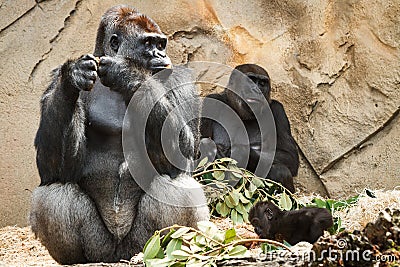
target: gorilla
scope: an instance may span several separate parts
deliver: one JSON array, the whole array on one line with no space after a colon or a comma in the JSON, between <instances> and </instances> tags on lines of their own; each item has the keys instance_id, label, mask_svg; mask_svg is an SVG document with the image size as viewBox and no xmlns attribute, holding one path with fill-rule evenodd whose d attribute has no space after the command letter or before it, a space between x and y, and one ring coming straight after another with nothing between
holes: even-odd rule
<instances>
[{"instance_id":1,"label":"gorilla","mask_svg":"<svg viewBox=\"0 0 400 267\"><path fill-rule=\"evenodd\" d=\"M187 109L179 104L184 102L199 103L199 98L193 85L188 82L190 73L178 67L171 69L171 62L166 53L167 38L153 20L128 6L121 5L110 8L102 17L98 30L94 55L85 55L75 60L69 60L53 71L53 80L41 98L41 119L35 140L37 166L41 180L40 185L33 191L31 211L29 220L33 231L55 260L62 264L70 264L92 262L115 262L121 259L129 259L141 250L154 231L175 224L181 224L194 227L198 221L210 219L204 193L199 185L191 176L191 166L196 152L195 147L199 139L199 120L190 122L187 118L199 117L200 106ZM180 127L178 144L172 143L170 154L183 154L189 162L185 168L178 168L169 163L161 145L160 130L164 123ZM124 154L122 143L122 135L125 125L124 117L129 103L133 106L135 120L129 122L127 127L135 129L145 125L144 149L140 147L140 136L130 136L133 146L137 145L137 149L131 149ZM151 75L167 71L163 81ZM148 118L143 118L145 109L151 109ZM140 89L142 84L148 84L144 91ZM169 90L178 86L177 90Z\"/></svg>"},{"instance_id":2,"label":"gorilla","mask_svg":"<svg viewBox=\"0 0 400 267\"><path fill-rule=\"evenodd\" d=\"M216 121L205 117L204 114L212 108L207 99L214 99L228 105L239 116L243 123L248 136L250 151L247 165L241 166L256 174L278 182L290 191L294 192L293 176L297 176L299 165L299 158L296 144L292 136L289 122L282 104L280 102L271 99L270 94L271 89L270 82L270 78L266 70L259 66L254 64L243 64L236 67L231 73L228 84L223 93L209 95L204 99L203 112L203 122L201 128L201 145L205 147L205 151L212 149L216 150L216 158L231 157L239 161L239 159L232 156L235 149L238 150L239 144L234 141L231 145L230 136L233 133L228 131ZM258 174L256 171L258 164L265 164L272 161L271 156L261 151L262 146L270 146L274 140L270 133L261 133L259 123L256 118L255 113L262 114L259 116L264 116L267 104L272 112L276 133L276 148L271 168L267 174ZM215 143L215 147L210 147L209 143L210 139ZM213 152L205 152L209 155Z\"/></svg>"},{"instance_id":3,"label":"gorilla","mask_svg":"<svg viewBox=\"0 0 400 267\"><path fill-rule=\"evenodd\" d=\"M276 205L269 201L267 202L259 202L254 206L251 209L249 213L249 219L255 229L255 231L261 238L268 239L278 239L281 241L285 240L293 245L301 241L306 241L310 243L317 241L319 237L323 235L323 231L326 230L333 225L333 219L331 214L326 208L320 208L306 207L298 210L290 211L281 211Z\"/></svg>"}]
</instances>

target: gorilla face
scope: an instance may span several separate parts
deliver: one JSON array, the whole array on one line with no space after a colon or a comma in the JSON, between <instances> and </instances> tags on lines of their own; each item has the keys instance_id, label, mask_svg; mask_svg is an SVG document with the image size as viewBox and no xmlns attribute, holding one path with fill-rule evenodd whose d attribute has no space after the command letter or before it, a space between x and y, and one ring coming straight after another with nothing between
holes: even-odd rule
<instances>
[{"instance_id":1,"label":"gorilla face","mask_svg":"<svg viewBox=\"0 0 400 267\"><path fill-rule=\"evenodd\" d=\"M256 102L260 102L259 93L261 93L269 103L271 102L270 95L270 89L271 91L269 77L267 76L254 73L251 72L246 74L249 79L255 84L251 86L250 91L251 92L248 98L245 98L246 102L249 104ZM259 97L255 98L251 98L253 94Z\"/></svg>"},{"instance_id":2,"label":"gorilla face","mask_svg":"<svg viewBox=\"0 0 400 267\"><path fill-rule=\"evenodd\" d=\"M237 68L233 71L229 80L228 89L226 93L229 102L242 119L247 119L255 117L249 114L261 113L271 101L270 96L270 82L268 74L263 72L259 73L253 72L255 70L241 70Z\"/></svg>"},{"instance_id":3,"label":"gorilla face","mask_svg":"<svg viewBox=\"0 0 400 267\"><path fill-rule=\"evenodd\" d=\"M162 70L171 68L172 64L170 58L167 56L166 51L167 39L165 35L157 33L143 33L137 35L125 36L117 34L112 34L110 41L110 46L117 56L121 56L133 60L136 65L152 71L154 73Z\"/></svg>"}]
</instances>

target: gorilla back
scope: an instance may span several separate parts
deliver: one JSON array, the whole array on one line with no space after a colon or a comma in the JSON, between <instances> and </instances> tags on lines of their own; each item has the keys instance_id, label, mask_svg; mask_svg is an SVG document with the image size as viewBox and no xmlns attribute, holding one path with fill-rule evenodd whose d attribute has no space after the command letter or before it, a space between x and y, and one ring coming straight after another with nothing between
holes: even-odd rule
<instances>
[{"instance_id":1,"label":"gorilla back","mask_svg":"<svg viewBox=\"0 0 400 267\"><path fill-rule=\"evenodd\" d=\"M188 77L175 70L168 78L168 86L181 85L185 88L160 99L147 119L146 149L134 148L125 158L122 146L122 125L128 102L133 100L136 107L146 107L158 96L167 93L166 85L152 78L152 74L169 67L171 63L165 52L167 40L155 22L146 16L127 6L117 6L110 9L102 16L96 42L95 55L87 55L75 60L69 60L53 72L53 80L41 98L41 119L35 142L37 153L37 164L42 183L33 192L30 223L35 234L47 248L54 259L63 264L94 262L113 262L129 258L141 251L146 241L156 230L177 223L195 227L197 221L210 219L205 198L199 184L191 177L189 168L180 169L167 162L160 141L159 131L167 117L171 123L182 129L172 154L182 153L190 164L193 159L198 138L198 125L189 124L186 118L197 117L196 108L183 110L178 104L198 98L195 89L188 81ZM156 172L149 172L137 162L146 157L150 158ZM146 81L151 90L141 91L137 90ZM145 182L146 186L142 189L136 181ZM138 109L136 115L141 118L142 110ZM137 126L135 120L130 127ZM171 110L176 111L169 117ZM198 190L187 190L194 187Z\"/></svg>"}]
</instances>

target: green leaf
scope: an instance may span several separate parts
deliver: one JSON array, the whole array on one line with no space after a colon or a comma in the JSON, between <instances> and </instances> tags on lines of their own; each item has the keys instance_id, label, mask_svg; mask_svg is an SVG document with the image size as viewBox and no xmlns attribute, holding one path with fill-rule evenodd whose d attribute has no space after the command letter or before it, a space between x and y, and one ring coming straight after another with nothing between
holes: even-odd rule
<instances>
[{"instance_id":1,"label":"green leaf","mask_svg":"<svg viewBox=\"0 0 400 267\"><path fill-rule=\"evenodd\" d=\"M170 242L171 238L172 240L171 235L176 232L176 230L175 229L171 229L164 237L162 240L161 245L161 247L164 247Z\"/></svg>"},{"instance_id":2,"label":"green leaf","mask_svg":"<svg viewBox=\"0 0 400 267\"><path fill-rule=\"evenodd\" d=\"M293 246L285 240L284 239L283 244L290 248L291 247Z\"/></svg>"},{"instance_id":3,"label":"green leaf","mask_svg":"<svg viewBox=\"0 0 400 267\"><path fill-rule=\"evenodd\" d=\"M159 251L161 247L160 244L160 236L158 232L157 234L153 235L146 243L144 249L143 256L143 260L146 261L146 260L155 258Z\"/></svg>"},{"instance_id":4,"label":"green leaf","mask_svg":"<svg viewBox=\"0 0 400 267\"><path fill-rule=\"evenodd\" d=\"M222 162L231 162L233 164L237 164L237 161L233 159L229 158L225 158L227 157L223 158L220 158L219 161Z\"/></svg>"},{"instance_id":5,"label":"green leaf","mask_svg":"<svg viewBox=\"0 0 400 267\"><path fill-rule=\"evenodd\" d=\"M233 176L235 176L237 178L242 178L241 170L235 165L229 164L228 167L229 170L231 171L233 172L231 172Z\"/></svg>"},{"instance_id":6,"label":"green leaf","mask_svg":"<svg viewBox=\"0 0 400 267\"><path fill-rule=\"evenodd\" d=\"M194 245L191 241L190 248L190 250L194 252L192 253L197 253L201 251L203 251L203 249L199 246L195 244Z\"/></svg>"},{"instance_id":7,"label":"green leaf","mask_svg":"<svg viewBox=\"0 0 400 267\"><path fill-rule=\"evenodd\" d=\"M326 202L326 209L328 209L332 214L334 210L333 209L333 208L331 204L331 201L328 200L330 199L326 200L325 204Z\"/></svg>"},{"instance_id":8,"label":"green leaf","mask_svg":"<svg viewBox=\"0 0 400 267\"><path fill-rule=\"evenodd\" d=\"M231 214L231 218L234 224L239 224L243 223L243 219L242 215L241 215L234 209L232 209Z\"/></svg>"},{"instance_id":9,"label":"green leaf","mask_svg":"<svg viewBox=\"0 0 400 267\"><path fill-rule=\"evenodd\" d=\"M180 260L185 260L189 258L192 255L184 251L180 250L176 250L172 252L171 255L172 258Z\"/></svg>"},{"instance_id":10,"label":"green leaf","mask_svg":"<svg viewBox=\"0 0 400 267\"><path fill-rule=\"evenodd\" d=\"M229 194L227 195L226 195L224 200L226 205L228 206L226 207L233 208L235 207L235 205L234 201L231 195Z\"/></svg>"},{"instance_id":11,"label":"green leaf","mask_svg":"<svg viewBox=\"0 0 400 267\"><path fill-rule=\"evenodd\" d=\"M190 231L190 228L186 227L181 227L183 228L179 228L176 232L171 235L171 238L179 238L186 233Z\"/></svg>"},{"instance_id":12,"label":"green leaf","mask_svg":"<svg viewBox=\"0 0 400 267\"><path fill-rule=\"evenodd\" d=\"M207 242L206 238L202 235L196 235L194 239L196 244L198 244L200 246L204 246L208 243Z\"/></svg>"},{"instance_id":13,"label":"green leaf","mask_svg":"<svg viewBox=\"0 0 400 267\"><path fill-rule=\"evenodd\" d=\"M247 248L245 246L241 245L236 245L238 246L234 246L233 249L232 249L227 253L231 256L235 256L236 257L240 256L244 256L247 251Z\"/></svg>"},{"instance_id":14,"label":"green leaf","mask_svg":"<svg viewBox=\"0 0 400 267\"><path fill-rule=\"evenodd\" d=\"M164 258L162 259L148 259L145 263L146 267L165 267L170 266L173 262L174 261L168 258Z\"/></svg>"},{"instance_id":15,"label":"green leaf","mask_svg":"<svg viewBox=\"0 0 400 267\"><path fill-rule=\"evenodd\" d=\"M251 202L249 203L245 205L244 206L244 207L248 213L253 205Z\"/></svg>"},{"instance_id":16,"label":"green leaf","mask_svg":"<svg viewBox=\"0 0 400 267\"><path fill-rule=\"evenodd\" d=\"M322 208L326 208L327 206L325 201L317 198L314 198L312 201L312 203L314 203L318 206L316 207Z\"/></svg>"},{"instance_id":17,"label":"green leaf","mask_svg":"<svg viewBox=\"0 0 400 267\"><path fill-rule=\"evenodd\" d=\"M227 167L221 164L216 164L218 168L224 170L228 170Z\"/></svg>"},{"instance_id":18,"label":"green leaf","mask_svg":"<svg viewBox=\"0 0 400 267\"><path fill-rule=\"evenodd\" d=\"M246 189L244 190L244 194L247 198L251 199L253 195L254 190L253 192L252 190L252 192Z\"/></svg>"},{"instance_id":19,"label":"green leaf","mask_svg":"<svg viewBox=\"0 0 400 267\"><path fill-rule=\"evenodd\" d=\"M221 243L224 242L225 236L225 235L224 231L218 231L213 234L215 235L212 235L212 239L213 239Z\"/></svg>"},{"instance_id":20,"label":"green leaf","mask_svg":"<svg viewBox=\"0 0 400 267\"><path fill-rule=\"evenodd\" d=\"M250 200L246 198L243 194L240 194L240 201L244 204L250 203ZM245 191L247 191L246 189Z\"/></svg>"},{"instance_id":21,"label":"green leaf","mask_svg":"<svg viewBox=\"0 0 400 267\"><path fill-rule=\"evenodd\" d=\"M165 257L164 254L164 250L161 248L160 248L156 256L154 257L156 258L163 259Z\"/></svg>"},{"instance_id":22,"label":"green leaf","mask_svg":"<svg viewBox=\"0 0 400 267\"><path fill-rule=\"evenodd\" d=\"M236 206L239 204L240 194L237 190L232 190L229 194L231 197L233 201L235 207Z\"/></svg>"},{"instance_id":23,"label":"green leaf","mask_svg":"<svg viewBox=\"0 0 400 267\"><path fill-rule=\"evenodd\" d=\"M230 228L232 229L228 229L225 233L225 235L224 244L226 244L232 242L235 238L236 240L236 232L234 228Z\"/></svg>"},{"instance_id":24,"label":"green leaf","mask_svg":"<svg viewBox=\"0 0 400 267\"><path fill-rule=\"evenodd\" d=\"M278 250L278 247L275 246L267 243L262 243L261 246L262 251L265 253L270 252L276 250Z\"/></svg>"},{"instance_id":25,"label":"green leaf","mask_svg":"<svg viewBox=\"0 0 400 267\"><path fill-rule=\"evenodd\" d=\"M208 161L208 157L206 157L202 159L199 163L197 167L198 168L203 167Z\"/></svg>"},{"instance_id":26,"label":"green leaf","mask_svg":"<svg viewBox=\"0 0 400 267\"><path fill-rule=\"evenodd\" d=\"M247 211L246 212L242 214L244 222L249 223L249 215Z\"/></svg>"},{"instance_id":27,"label":"green leaf","mask_svg":"<svg viewBox=\"0 0 400 267\"><path fill-rule=\"evenodd\" d=\"M172 259L173 258L171 254L173 251L180 250L182 245L182 240L180 239L172 239L168 244L166 248L166 253L167 257Z\"/></svg>"},{"instance_id":28,"label":"green leaf","mask_svg":"<svg viewBox=\"0 0 400 267\"><path fill-rule=\"evenodd\" d=\"M226 217L229 213L231 209L226 205L227 204L223 202L223 203L220 202L216 205L220 204L218 213L223 217Z\"/></svg>"},{"instance_id":29,"label":"green leaf","mask_svg":"<svg viewBox=\"0 0 400 267\"><path fill-rule=\"evenodd\" d=\"M193 239L196 234L196 232L191 232L187 233L183 235L182 236L183 239L185 240L189 240Z\"/></svg>"},{"instance_id":30,"label":"green leaf","mask_svg":"<svg viewBox=\"0 0 400 267\"><path fill-rule=\"evenodd\" d=\"M248 190L252 193L253 193L257 190L257 186L255 185L251 182L250 181L249 188Z\"/></svg>"},{"instance_id":31,"label":"green leaf","mask_svg":"<svg viewBox=\"0 0 400 267\"><path fill-rule=\"evenodd\" d=\"M234 208L241 214L247 213L246 212L246 211L242 203L238 203L238 205Z\"/></svg>"},{"instance_id":32,"label":"green leaf","mask_svg":"<svg viewBox=\"0 0 400 267\"><path fill-rule=\"evenodd\" d=\"M181 248L181 250L190 254L194 254L193 253L190 248L184 245L182 245Z\"/></svg>"},{"instance_id":33,"label":"green leaf","mask_svg":"<svg viewBox=\"0 0 400 267\"><path fill-rule=\"evenodd\" d=\"M214 171L212 175L213 175L213 176L216 180L220 181L224 180L225 176L223 171Z\"/></svg>"},{"instance_id":34,"label":"green leaf","mask_svg":"<svg viewBox=\"0 0 400 267\"><path fill-rule=\"evenodd\" d=\"M257 188L264 187L264 184L262 180L257 177L254 176L251 181L252 181L252 182Z\"/></svg>"},{"instance_id":35,"label":"green leaf","mask_svg":"<svg viewBox=\"0 0 400 267\"><path fill-rule=\"evenodd\" d=\"M289 196L284 192L283 192L279 201L279 206L283 208L283 209L288 211L291 210L292 206L292 202Z\"/></svg>"},{"instance_id":36,"label":"green leaf","mask_svg":"<svg viewBox=\"0 0 400 267\"><path fill-rule=\"evenodd\" d=\"M219 231L215 224L209 221L199 221L197 224L199 230L209 236L211 236L215 233Z\"/></svg>"}]
</instances>

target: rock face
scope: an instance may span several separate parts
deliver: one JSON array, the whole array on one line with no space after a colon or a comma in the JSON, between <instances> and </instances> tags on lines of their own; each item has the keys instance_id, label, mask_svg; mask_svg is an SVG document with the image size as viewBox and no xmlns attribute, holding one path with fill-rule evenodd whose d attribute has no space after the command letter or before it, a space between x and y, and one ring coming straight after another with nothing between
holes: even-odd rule
<instances>
[{"instance_id":1,"label":"rock face","mask_svg":"<svg viewBox=\"0 0 400 267\"><path fill-rule=\"evenodd\" d=\"M154 19L169 37L169 54L175 64L191 61L212 61L233 66L246 62L259 64L268 70L273 84L273 96L284 104L292 125L292 131L301 151L302 164L296 182L303 191L314 192L333 197L341 197L354 194L365 187L391 189L400 184L400 131L399 120L400 96L400 2L396 0L380 1L366 0L318 1L292 0L254 1L179 0L167 1L155 0L151 1L130 1L131 5ZM96 31L100 17L106 9L116 4L116 1L73 0L63 1L48 0L42 1L25 0L16 2L1 1L0 6L0 85L1 134L0 143L3 150L0 156L1 205L0 212L0 226L16 224L24 225L29 207L30 192L38 183L39 179L36 168L33 140L39 122L39 98L49 81L49 74L52 69L66 60L93 51Z\"/></svg>"}]
</instances>

